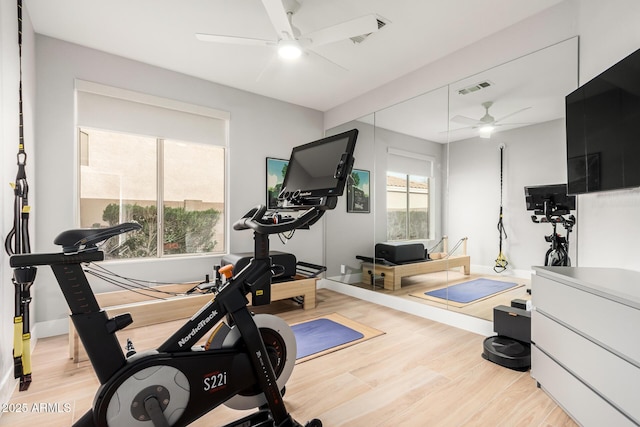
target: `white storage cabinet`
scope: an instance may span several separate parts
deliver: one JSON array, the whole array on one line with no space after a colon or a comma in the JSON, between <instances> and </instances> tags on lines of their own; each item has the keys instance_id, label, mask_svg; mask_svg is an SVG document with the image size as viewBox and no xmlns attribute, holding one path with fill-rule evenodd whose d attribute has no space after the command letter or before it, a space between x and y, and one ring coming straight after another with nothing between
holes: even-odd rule
<instances>
[{"instance_id":1,"label":"white storage cabinet","mask_svg":"<svg viewBox=\"0 0 640 427\"><path fill-rule=\"evenodd\" d=\"M618 269L577 267L534 267L535 274L532 280L532 360L531 373L542 389L554 399L575 421L584 426L640 426L640 272Z\"/></svg>"}]
</instances>

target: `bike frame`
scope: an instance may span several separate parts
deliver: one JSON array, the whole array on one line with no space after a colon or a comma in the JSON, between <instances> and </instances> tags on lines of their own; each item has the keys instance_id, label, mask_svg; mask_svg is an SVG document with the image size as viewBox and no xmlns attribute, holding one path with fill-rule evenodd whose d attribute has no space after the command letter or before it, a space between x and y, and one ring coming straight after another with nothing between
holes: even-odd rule
<instances>
[{"instance_id":1,"label":"bike frame","mask_svg":"<svg viewBox=\"0 0 640 427\"><path fill-rule=\"evenodd\" d=\"M567 220L564 216L569 214L569 211L561 210L555 210L545 202L545 206L544 213L546 221L552 224L552 234L548 236L545 236L545 240L551 244L549 249L545 255L545 266L570 266L569 249L569 235L575 222L572 215ZM557 224L560 222L567 231L567 236L563 237L557 233ZM559 253L558 262L554 264L552 257L553 253Z\"/></svg>"},{"instance_id":2,"label":"bike frame","mask_svg":"<svg viewBox=\"0 0 640 427\"><path fill-rule=\"evenodd\" d=\"M206 304L177 331L154 351L135 355L127 360L114 333L133 322L128 313L110 319L98 303L83 270L82 264L104 260L104 254L98 250L71 254L60 253L15 255L10 258L10 265L18 270L38 265L50 265L71 312L71 318L101 385L97 393L93 407L73 426L90 427L106 425L106 415L111 398L121 384L136 372L151 366L171 366L184 373L189 383L188 405L174 425L183 427L241 392L256 386L263 392L275 426L300 426L286 411L275 373L260 332L249 310L246 296L250 291L255 296L269 299L269 291L273 274L269 251L268 235L255 230L255 256L245 268L226 283L212 300ZM238 329L242 343L238 348L203 350L193 347L209 330L228 316ZM259 410L255 417L268 419L268 413ZM211 390L213 376L220 379Z\"/></svg>"},{"instance_id":3,"label":"bike frame","mask_svg":"<svg viewBox=\"0 0 640 427\"><path fill-rule=\"evenodd\" d=\"M569 236L576 221L574 216L570 214L569 208L562 206L557 206L550 200L545 199L543 203L542 209L535 209L531 218L534 223L550 223L552 226L552 232L549 236L544 236L546 242L550 243L550 247L545 254L544 266L571 266L569 254ZM562 224L566 231L566 238L557 233L557 224ZM538 215L543 216L538 219Z\"/></svg>"},{"instance_id":4,"label":"bike frame","mask_svg":"<svg viewBox=\"0 0 640 427\"><path fill-rule=\"evenodd\" d=\"M556 230L556 224L554 221L552 224L553 229L551 235L545 236L545 240L551 244L545 255L545 259L544 266L570 266L570 261L568 253L568 242L566 238L558 234ZM554 254L557 254L557 261L554 261Z\"/></svg>"}]
</instances>

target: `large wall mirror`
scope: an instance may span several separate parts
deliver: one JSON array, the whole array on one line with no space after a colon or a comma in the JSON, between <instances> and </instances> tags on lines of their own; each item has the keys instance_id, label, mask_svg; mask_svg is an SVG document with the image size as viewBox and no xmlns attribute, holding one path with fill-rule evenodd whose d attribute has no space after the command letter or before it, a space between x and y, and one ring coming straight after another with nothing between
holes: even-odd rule
<instances>
[{"instance_id":1,"label":"large wall mirror","mask_svg":"<svg viewBox=\"0 0 640 427\"><path fill-rule=\"evenodd\" d=\"M551 225L534 223L525 205L524 187L566 182L566 160L564 114L564 97L578 85L578 40L573 38L508 62L329 130L328 135L356 127L360 131L350 192L333 214L326 219L326 252L327 278L344 284L490 320L496 305L509 305L512 299L527 299L532 266L542 265L547 247L544 236L551 233ZM498 225L501 205L503 230L501 243ZM417 259L427 251L430 261Z\"/></svg>"}]
</instances>

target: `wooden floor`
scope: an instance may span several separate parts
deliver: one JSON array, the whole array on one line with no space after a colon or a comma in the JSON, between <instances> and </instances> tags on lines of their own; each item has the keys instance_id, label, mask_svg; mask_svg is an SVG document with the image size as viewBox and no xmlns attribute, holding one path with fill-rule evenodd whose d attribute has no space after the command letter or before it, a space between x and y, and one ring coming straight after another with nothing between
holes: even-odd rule
<instances>
[{"instance_id":1,"label":"wooden floor","mask_svg":"<svg viewBox=\"0 0 640 427\"><path fill-rule=\"evenodd\" d=\"M394 291L383 289L381 281L374 287L369 283L356 283L354 286L382 293L441 308L488 320L493 322L493 308L498 305L510 306L513 299L531 299L526 289L530 289L530 280L509 276L503 276L485 275L473 273L465 275L456 270L438 272L402 278L402 287L398 290ZM411 294L424 292L476 279L485 278L513 282L523 286L504 292L488 298L459 307L443 302L430 301L412 296Z\"/></svg>"},{"instance_id":2,"label":"wooden floor","mask_svg":"<svg viewBox=\"0 0 640 427\"><path fill-rule=\"evenodd\" d=\"M324 427L421 426L577 426L539 387L528 372L516 372L484 360L481 356L483 337L466 331L366 302L321 288L318 293L317 309L303 310L292 301L275 302L264 311L276 311L286 322L293 323L334 312L385 332L382 336L297 365L287 385L285 400L288 409L302 425L311 418L321 418ZM90 407L98 383L87 361L76 366L67 356L67 335L39 340L33 355L33 382L28 392L15 392L10 404L14 408L26 407L27 413L4 412L0 418L0 426L68 426ZM122 331L121 340L126 336L131 337L139 350L152 347L161 341L176 324L167 324ZM240 417L244 413L220 407L196 422L194 426L221 426ZM55 408L56 403L60 412L34 412L38 408Z\"/></svg>"}]
</instances>

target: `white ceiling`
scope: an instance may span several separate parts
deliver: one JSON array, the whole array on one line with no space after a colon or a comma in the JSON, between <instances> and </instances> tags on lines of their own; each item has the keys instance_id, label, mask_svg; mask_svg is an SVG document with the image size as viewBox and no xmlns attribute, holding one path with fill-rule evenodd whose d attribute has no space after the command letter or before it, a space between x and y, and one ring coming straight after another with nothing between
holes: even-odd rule
<instances>
[{"instance_id":1,"label":"white ceiling","mask_svg":"<svg viewBox=\"0 0 640 427\"><path fill-rule=\"evenodd\" d=\"M274 59L274 51L267 47L227 45L199 41L194 37L195 32L222 34L254 38L277 39L261 0L25 0L25 8L31 19L35 32L218 83L315 109L325 111L367 92L556 4L562 0L299 0L301 7L292 20L303 34L374 12L389 24L359 44L346 40L315 48L317 52L336 64L308 54L296 63L285 63Z\"/></svg>"}]
</instances>

